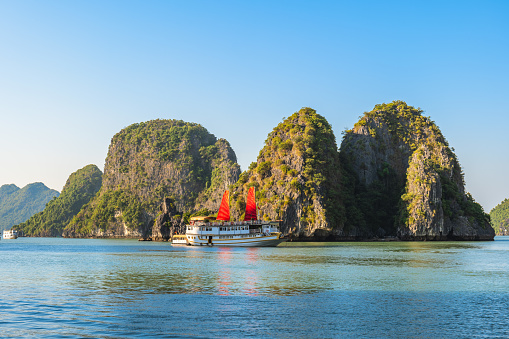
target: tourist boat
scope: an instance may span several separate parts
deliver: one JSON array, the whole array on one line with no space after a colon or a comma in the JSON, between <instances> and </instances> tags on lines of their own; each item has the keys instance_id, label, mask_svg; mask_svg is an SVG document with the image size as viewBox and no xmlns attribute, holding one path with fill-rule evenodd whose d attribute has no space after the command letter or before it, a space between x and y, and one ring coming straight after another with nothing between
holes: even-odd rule
<instances>
[{"instance_id":1,"label":"tourist boat","mask_svg":"<svg viewBox=\"0 0 509 339\"><path fill-rule=\"evenodd\" d=\"M18 238L18 234L16 230L4 230L3 233L3 239L16 239Z\"/></svg>"},{"instance_id":2,"label":"tourist boat","mask_svg":"<svg viewBox=\"0 0 509 339\"><path fill-rule=\"evenodd\" d=\"M199 246L223 246L261 247L276 246L287 239L282 239L282 234L279 230L279 221L261 221L257 218L254 186L248 192L246 211L244 221L230 221L229 202L229 191L224 192L217 218L209 216L191 217L189 225L186 225L186 237L188 245Z\"/></svg>"},{"instance_id":3,"label":"tourist boat","mask_svg":"<svg viewBox=\"0 0 509 339\"><path fill-rule=\"evenodd\" d=\"M172 245L188 245L188 243L186 235L182 234L172 235L172 239L171 241Z\"/></svg>"}]
</instances>

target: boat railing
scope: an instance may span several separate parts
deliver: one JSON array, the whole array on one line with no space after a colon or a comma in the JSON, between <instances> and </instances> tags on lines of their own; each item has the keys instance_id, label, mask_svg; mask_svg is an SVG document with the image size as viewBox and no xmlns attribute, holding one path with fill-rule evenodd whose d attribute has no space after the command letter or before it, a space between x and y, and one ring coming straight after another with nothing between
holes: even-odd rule
<instances>
[{"instance_id":1,"label":"boat railing","mask_svg":"<svg viewBox=\"0 0 509 339\"><path fill-rule=\"evenodd\" d=\"M264 223L260 220L253 220L249 221L233 221L211 222L195 221L191 223L190 222L190 226L237 226L256 225L260 225L268 223L266 222Z\"/></svg>"}]
</instances>

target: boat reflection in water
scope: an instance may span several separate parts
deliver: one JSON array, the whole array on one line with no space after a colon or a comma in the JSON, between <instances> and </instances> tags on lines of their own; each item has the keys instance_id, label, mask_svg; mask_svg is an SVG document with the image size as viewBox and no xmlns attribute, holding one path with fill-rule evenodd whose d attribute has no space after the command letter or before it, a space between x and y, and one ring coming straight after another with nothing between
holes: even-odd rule
<instances>
[{"instance_id":1,"label":"boat reflection in water","mask_svg":"<svg viewBox=\"0 0 509 339\"><path fill-rule=\"evenodd\" d=\"M244 294L254 296L258 296L258 285L259 281L257 273L258 257L258 248L250 248L245 251L226 248L218 248L218 259L217 290L217 294L223 296ZM234 274L232 277L232 265L235 266L239 259L246 264L249 268L245 270L244 269L242 274Z\"/></svg>"},{"instance_id":2,"label":"boat reflection in water","mask_svg":"<svg viewBox=\"0 0 509 339\"><path fill-rule=\"evenodd\" d=\"M255 269L251 268L246 271L246 276L245 287L243 292L248 295L258 296L258 289L257 285L259 281L258 280L258 276ZM258 263L258 254L259 248L249 248L247 255L247 264L251 267L255 267Z\"/></svg>"},{"instance_id":3,"label":"boat reflection in water","mask_svg":"<svg viewBox=\"0 0 509 339\"><path fill-rule=\"evenodd\" d=\"M230 295L230 285L232 284L231 277L231 273L230 269L232 256L231 249L221 249L218 256L220 263L219 261L220 266L218 278L218 294L223 296Z\"/></svg>"}]
</instances>

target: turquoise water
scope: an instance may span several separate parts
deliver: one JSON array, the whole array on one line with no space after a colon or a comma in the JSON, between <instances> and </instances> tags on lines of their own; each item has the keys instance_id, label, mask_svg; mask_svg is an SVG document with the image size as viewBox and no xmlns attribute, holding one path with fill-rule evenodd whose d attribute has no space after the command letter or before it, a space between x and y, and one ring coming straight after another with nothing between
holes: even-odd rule
<instances>
[{"instance_id":1,"label":"turquoise water","mask_svg":"<svg viewBox=\"0 0 509 339\"><path fill-rule=\"evenodd\" d=\"M132 337L207 338L253 337L310 338L362 337L441 338L509 337L509 237L497 237L495 242L288 243L276 248L242 248L176 247L166 243L141 242L129 240L27 238L0 241L0 337L72 338L128 338Z\"/></svg>"}]
</instances>

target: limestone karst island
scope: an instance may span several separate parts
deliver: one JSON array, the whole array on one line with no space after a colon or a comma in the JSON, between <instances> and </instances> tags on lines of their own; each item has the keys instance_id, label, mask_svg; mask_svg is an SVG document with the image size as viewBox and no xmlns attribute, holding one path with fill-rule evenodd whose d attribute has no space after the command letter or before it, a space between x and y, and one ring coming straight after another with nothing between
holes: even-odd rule
<instances>
[{"instance_id":1,"label":"limestone karst island","mask_svg":"<svg viewBox=\"0 0 509 339\"><path fill-rule=\"evenodd\" d=\"M184 232L184 226L193 215L216 215L224 190L230 190L231 220L241 220L245 211L247 191L255 186L259 220L280 220L279 230L291 240L333 241L387 239L414 240L493 240L495 235L489 216L465 189L464 176L457 158L436 124L420 110L399 100L388 104L376 105L372 111L364 113L352 129L344 131L339 149L331 127L325 118L310 108L303 108L276 126L268 136L256 160L242 174L234 151L226 139L218 139L199 124L173 120L156 120L134 124L123 129L112 138L103 173L93 164L71 174L61 193L48 202L45 209L13 227L25 236L102 237L125 237L167 241L173 233Z\"/></svg>"}]
</instances>

